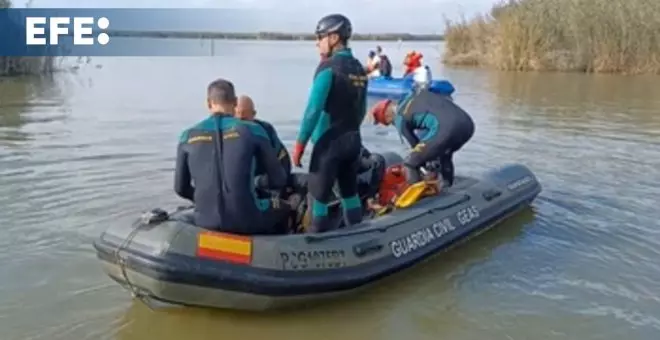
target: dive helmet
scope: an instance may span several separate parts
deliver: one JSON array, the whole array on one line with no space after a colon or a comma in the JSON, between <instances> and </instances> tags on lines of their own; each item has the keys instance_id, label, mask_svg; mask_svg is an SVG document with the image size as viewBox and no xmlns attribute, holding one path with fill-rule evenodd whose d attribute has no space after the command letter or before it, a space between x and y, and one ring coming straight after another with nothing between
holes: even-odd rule
<instances>
[{"instance_id":1,"label":"dive helmet","mask_svg":"<svg viewBox=\"0 0 660 340\"><path fill-rule=\"evenodd\" d=\"M385 123L385 112L387 108L392 102L391 100L382 100L375 105L372 110L372 116L374 120L374 124L380 124L384 125Z\"/></svg>"},{"instance_id":2,"label":"dive helmet","mask_svg":"<svg viewBox=\"0 0 660 340\"><path fill-rule=\"evenodd\" d=\"M342 40L347 40L351 38L352 34L352 25L349 19L341 14L330 14L320 19L316 26L315 33L318 36L323 36L328 35L334 33L338 34Z\"/></svg>"}]
</instances>

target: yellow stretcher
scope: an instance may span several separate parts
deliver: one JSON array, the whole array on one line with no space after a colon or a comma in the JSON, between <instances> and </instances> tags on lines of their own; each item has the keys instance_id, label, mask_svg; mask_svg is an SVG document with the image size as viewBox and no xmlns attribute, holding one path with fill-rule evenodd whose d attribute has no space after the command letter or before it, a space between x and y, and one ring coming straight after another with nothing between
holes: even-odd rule
<instances>
[{"instance_id":1,"label":"yellow stretcher","mask_svg":"<svg viewBox=\"0 0 660 340\"><path fill-rule=\"evenodd\" d=\"M413 205L423 198L434 195L438 194L440 190L437 179L430 181L421 181L414 184L410 186L401 194L397 198L394 204L395 208L407 208Z\"/></svg>"},{"instance_id":2,"label":"yellow stretcher","mask_svg":"<svg viewBox=\"0 0 660 340\"><path fill-rule=\"evenodd\" d=\"M384 206L375 213L376 216L381 216L391 212L393 208L400 209L404 209L412 206L423 198L439 194L440 190L439 183L437 180L427 180L418 182L410 186L402 193L397 197L393 205Z\"/></svg>"}]
</instances>

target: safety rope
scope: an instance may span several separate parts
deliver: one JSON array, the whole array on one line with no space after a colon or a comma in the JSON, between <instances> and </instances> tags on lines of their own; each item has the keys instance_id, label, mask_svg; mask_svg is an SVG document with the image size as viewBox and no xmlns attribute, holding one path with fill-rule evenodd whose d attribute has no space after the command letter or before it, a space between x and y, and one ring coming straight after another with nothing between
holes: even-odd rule
<instances>
[{"instance_id":1,"label":"safety rope","mask_svg":"<svg viewBox=\"0 0 660 340\"><path fill-rule=\"evenodd\" d=\"M147 295L142 293L131 281L128 276L127 269L127 261L125 257L120 256L120 253L125 250L130 244L134 238L142 228L144 228L145 224L139 222L134 224L134 228L127 236L119 246L116 250L115 254L116 262L119 267L121 275L125 285L131 293L132 297L137 299L146 305L149 309L154 309L148 299Z\"/></svg>"},{"instance_id":2,"label":"safety rope","mask_svg":"<svg viewBox=\"0 0 660 340\"><path fill-rule=\"evenodd\" d=\"M133 229L116 249L114 255L116 262L119 267L125 286L131 293L132 297L136 298L143 303L149 308L153 310L155 308L149 299L150 297L133 284L129 278L127 270L127 258L121 256L121 252L126 250L138 233L148 227L153 227L155 224L164 222L170 219L169 218L170 214L160 209L154 209L142 215L142 217L137 221L133 223ZM180 207L176 209L179 211L185 209L185 207Z\"/></svg>"}]
</instances>

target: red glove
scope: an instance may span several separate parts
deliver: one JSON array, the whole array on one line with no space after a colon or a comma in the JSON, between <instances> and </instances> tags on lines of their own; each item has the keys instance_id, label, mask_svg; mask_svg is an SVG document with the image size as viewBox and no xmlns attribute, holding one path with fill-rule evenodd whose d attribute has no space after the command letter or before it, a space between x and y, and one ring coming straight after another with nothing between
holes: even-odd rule
<instances>
[{"instance_id":1,"label":"red glove","mask_svg":"<svg viewBox=\"0 0 660 340\"><path fill-rule=\"evenodd\" d=\"M296 142L294 146L292 157L294 166L298 167L302 167L301 160L304 153L305 147L304 145L297 142Z\"/></svg>"}]
</instances>

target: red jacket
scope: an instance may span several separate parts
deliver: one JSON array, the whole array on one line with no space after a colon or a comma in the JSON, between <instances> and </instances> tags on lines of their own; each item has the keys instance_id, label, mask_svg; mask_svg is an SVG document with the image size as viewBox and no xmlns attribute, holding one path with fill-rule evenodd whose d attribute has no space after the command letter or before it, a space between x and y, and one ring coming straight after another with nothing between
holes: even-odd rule
<instances>
[{"instance_id":1,"label":"red jacket","mask_svg":"<svg viewBox=\"0 0 660 340\"><path fill-rule=\"evenodd\" d=\"M423 57L421 53L419 53L415 52L415 53L405 57L404 63L405 67L404 76L408 74L413 72L416 69L422 66L421 61L422 57Z\"/></svg>"}]
</instances>

